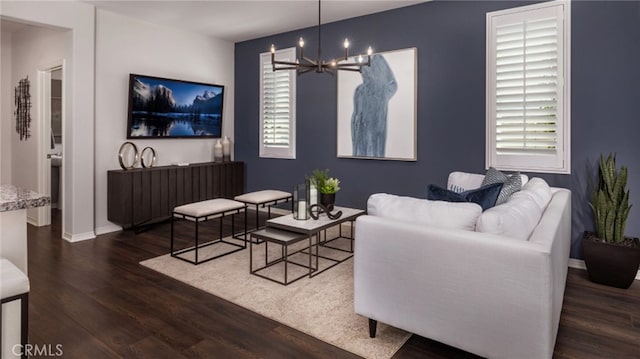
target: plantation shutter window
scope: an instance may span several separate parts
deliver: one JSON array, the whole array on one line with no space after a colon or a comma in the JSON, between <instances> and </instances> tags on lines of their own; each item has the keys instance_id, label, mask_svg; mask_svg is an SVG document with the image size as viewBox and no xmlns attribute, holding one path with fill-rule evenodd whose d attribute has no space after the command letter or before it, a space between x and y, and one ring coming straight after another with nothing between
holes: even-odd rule
<instances>
[{"instance_id":1,"label":"plantation shutter window","mask_svg":"<svg viewBox=\"0 0 640 359\"><path fill-rule=\"evenodd\" d=\"M570 108L569 101L569 3L556 1L495 12L487 13L487 167L495 167L499 169L542 172L569 173Z\"/></svg>"},{"instance_id":2,"label":"plantation shutter window","mask_svg":"<svg viewBox=\"0 0 640 359\"><path fill-rule=\"evenodd\" d=\"M295 110L296 78L295 70L283 71L273 71L271 61L271 52L260 54L260 157L281 158L295 159ZM295 47L276 51L275 55L276 59L286 61L295 61Z\"/></svg>"}]
</instances>

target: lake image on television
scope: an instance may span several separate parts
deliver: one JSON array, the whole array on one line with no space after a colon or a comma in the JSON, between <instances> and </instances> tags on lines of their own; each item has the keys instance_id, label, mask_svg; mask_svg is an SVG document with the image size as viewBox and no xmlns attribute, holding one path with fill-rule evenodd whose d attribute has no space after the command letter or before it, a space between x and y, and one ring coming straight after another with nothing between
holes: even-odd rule
<instances>
[{"instance_id":1,"label":"lake image on television","mask_svg":"<svg viewBox=\"0 0 640 359\"><path fill-rule=\"evenodd\" d=\"M222 86L202 84L135 75L131 77L130 90L131 96L129 130L129 138L142 137L162 138L177 137L221 137L223 90Z\"/></svg>"}]
</instances>

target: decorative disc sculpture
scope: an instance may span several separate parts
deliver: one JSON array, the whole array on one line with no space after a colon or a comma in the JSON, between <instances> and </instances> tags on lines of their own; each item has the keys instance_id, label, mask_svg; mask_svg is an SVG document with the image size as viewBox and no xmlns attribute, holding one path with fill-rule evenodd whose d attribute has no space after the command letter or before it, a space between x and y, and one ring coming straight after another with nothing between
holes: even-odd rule
<instances>
[{"instance_id":1,"label":"decorative disc sculpture","mask_svg":"<svg viewBox=\"0 0 640 359\"><path fill-rule=\"evenodd\" d=\"M119 152L119 163L121 167L125 170L129 170L135 168L139 160L139 155L137 146L133 143L128 141L123 143L120 147ZM128 157L128 160L125 160L125 156ZM133 152L133 155L130 153ZM130 158L133 157L133 159Z\"/></svg>"},{"instance_id":2,"label":"decorative disc sculpture","mask_svg":"<svg viewBox=\"0 0 640 359\"><path fill-rule=\"evenodd\" d=\"M144 168L149 168L154 167L154 166L156 162L156 151L151 147L145 147L140 154L140 158L141 166ZM147 152L151 152L151 156L150 160L145 160L145 157Z\"/></svg>"},{"instance_id":3,"label":"decorative disc sculpture","mask_svg":"<svg viewBox=\"0 0 640 359\"><path fill-rule=\"evenodd\" d=\"M333 205L325 206L321 204L313 204L309 209L309 211L310 217L317 221L322 213L326 213L328 218L334 220L340 218L342 214L342 211L338 211L334 213L330 212L333 211L334 207Z\"/></svg>"}]
</instances>

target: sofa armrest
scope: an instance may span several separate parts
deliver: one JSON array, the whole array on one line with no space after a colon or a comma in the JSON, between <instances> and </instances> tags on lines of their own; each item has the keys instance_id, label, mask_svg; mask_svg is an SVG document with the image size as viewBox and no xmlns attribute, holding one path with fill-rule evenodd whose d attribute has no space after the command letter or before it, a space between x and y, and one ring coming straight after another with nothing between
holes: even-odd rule
<instances>
[{"instance_id":1,"label":"sofa armrest","mask_svg":"<svg viewBox=\"0 0 640 359\"><path fill-rule=\"evenodd\" d=\"M356 222L356 233L354 263L354 303L356 313L483 356L500 357L547 357L550 344L548 334L551 329L552 285L551 281L550 246L538 243L515 240L491 234L460 230L441 229L373 216L361 216Z\"/></svg>"}]
</instances>

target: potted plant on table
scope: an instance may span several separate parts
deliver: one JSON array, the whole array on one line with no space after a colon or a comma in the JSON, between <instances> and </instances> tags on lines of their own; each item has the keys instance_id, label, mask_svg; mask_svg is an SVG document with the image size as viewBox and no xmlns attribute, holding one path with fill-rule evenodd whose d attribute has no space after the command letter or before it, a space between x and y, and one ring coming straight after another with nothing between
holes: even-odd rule
<instances>
[{"instance_id":1,"label":"potted plant on table","mask_svg":"<svg viewBox=\"0 0 640 359\"><path fill-rule=\"evenodd\" d=\"M627 167L623 166L617 171L614 154L610 154L607 158L600 156L597 187L593 190L589 204L593 210L595 223L596 233L586 231L583 240L583 254L589 277L591 281L598 283L620 288L627 288L633 283L640 264L640 244L638 238L624 237L626 222L631 206L629 202L629 192L626 187L628 172Z\"/></svg>"},{"instance_id":2,"label":"potted plant on table","mask_svg":"<svg viewBox=\"0 0 640 359\"><path fill-rule=\"evenodd\" d=\"M340 180L336 178L330 177L328 176L329 171L328 169L322 170L315 169L312 173L311 180L315 185L320 194L320 204L326 207L333 206L335 203L335 195L340 189Z\"/></svg>"}]
</instances>

